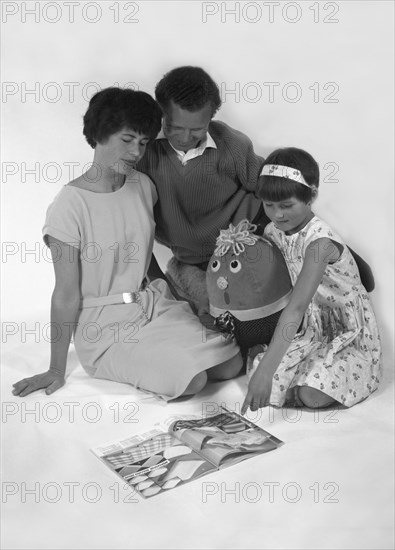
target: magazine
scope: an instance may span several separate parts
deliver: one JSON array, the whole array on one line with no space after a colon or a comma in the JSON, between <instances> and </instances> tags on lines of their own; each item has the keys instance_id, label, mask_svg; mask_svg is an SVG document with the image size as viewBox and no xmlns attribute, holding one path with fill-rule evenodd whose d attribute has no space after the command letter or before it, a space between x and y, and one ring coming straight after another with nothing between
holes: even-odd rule
<instances>
[{"instance_id":1,"label":"magazine","mask_svg":"<svg viewBox=\"0 0 395 550\"><path fill-rule=\"evenodd\" d=\"M220 412L212 415L203 417L193 416L175 416L168 419L156 429L110 444L92 449L93 453L142 496L148 498L196 479L214 471L252 457L275 449L284 443L280 440L236 413L220 407Z\"/></svg>"}]
</instances>

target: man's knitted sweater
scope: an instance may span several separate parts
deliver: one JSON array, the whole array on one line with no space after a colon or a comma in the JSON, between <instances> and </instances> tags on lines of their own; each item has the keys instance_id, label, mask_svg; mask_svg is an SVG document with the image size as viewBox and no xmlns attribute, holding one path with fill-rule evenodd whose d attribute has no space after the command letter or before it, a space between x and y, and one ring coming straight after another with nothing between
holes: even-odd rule
<instances>
[{"instance_id":1,"label":"man's knitted sweater","mask_svg":"<svg viewBox=\"0 0 395 550\"><path fill-rule=\"evenodd\" d=\"M177 259L188 264L197 264L208 260L214 251L216 239L221 229L226 229L230 223L236 224L244 218L252 220L256 215L262 202L253 195L264 159L254 153L252 144L247 136L219 121L212 121L209 126L209 132L216 144L217 148L206 148L203 154L190 160L183 166L167 139L158 139L150 143L144 156L138 164L138 170L148 175L157 187L158 201L155 207L156 239L170 248Z\"/></svg>"}]
</instances>

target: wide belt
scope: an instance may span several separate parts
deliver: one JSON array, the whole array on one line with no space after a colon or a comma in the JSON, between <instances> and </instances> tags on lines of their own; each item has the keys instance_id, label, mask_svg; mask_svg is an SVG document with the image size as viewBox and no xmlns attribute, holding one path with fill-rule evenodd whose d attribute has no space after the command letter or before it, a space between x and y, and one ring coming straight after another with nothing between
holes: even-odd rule
<instances>
[{"instance_id":1,"label":"wide belt","mask_svg":"<svg viewBox=\"0 0 395 550\"><path fill-rule=\"evenodd\" d=\"M220 308L210 304L209 312L213 317L217 317L228 311L240 321L249 321L267 317L285 308L291 300L292 288L288 293L276 301L270 304L256 308L243 310L226 309Z\"/></svg>"},{"instance_id":2,"label":"wide belt","mask_svg":"<svg viewBox=\"0 0 395 550\"><path fill-rule=\"evenodd\" d=\"M108 305L122 304L139 303L141 302L141 298L140 293L143 291L135 291L131 292L123 292L123 293L91 298L86 299L82 300L81 308L85 308L98 307Z\"/></svg>"}]
</instances>

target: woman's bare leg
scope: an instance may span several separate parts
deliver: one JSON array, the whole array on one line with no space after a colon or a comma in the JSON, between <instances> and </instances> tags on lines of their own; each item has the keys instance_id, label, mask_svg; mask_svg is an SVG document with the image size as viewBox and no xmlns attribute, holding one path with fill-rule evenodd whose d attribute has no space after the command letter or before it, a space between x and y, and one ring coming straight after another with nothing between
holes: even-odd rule
<instances>
[{"instance_id":1,"label":"woman's bare leg","mask_svg":"<svg viewBox=\"0 0 395 550\"><path fill-rule=\"evenodd\" d=\"M207 374L205 370L194 377L189 384L186 389L181 395L182 396L194 395L200 392L205 386L207 382Z\"/></svg>"},{"instance_id":2,"label":"woman's bare leg","mask_svg":"<svg viewBox=\"0 0 395 550\"><path fill-rule=\"evenodd\" d=\"M226 361L207 370L208 379L213 380L227 380L233 378L238 375L243 365L243 360L240 351L236 356Z\"/></svg>"},{"instance_id":3,"label":"woman's bare leg","mask_svg":"<svg viewBox=\"0 0 395 550\"><path fill-rule=\"evenodd\" d=\"M243 363L242 357L239 352L237 355L230 359L205 371L202 372L195 376L182 394L182 396L194 395L200 392L206 385L208 379L213 380L226 380L235 377L241 370Z\"/></svg>"}]
</instances>

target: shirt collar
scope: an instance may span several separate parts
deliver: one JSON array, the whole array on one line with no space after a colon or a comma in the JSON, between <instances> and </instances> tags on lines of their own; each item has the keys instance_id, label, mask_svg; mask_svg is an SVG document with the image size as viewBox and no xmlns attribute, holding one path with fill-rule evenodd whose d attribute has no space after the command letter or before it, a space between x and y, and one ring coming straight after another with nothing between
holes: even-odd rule
<instances>
[{"instance_id":1,"label":"shirt collar","mask_svg":"<svg viewBox=\"0 0 395 550\"><path fill-rule=\"evenodd\" d=\"M205 142L204 142L195 149L200 149L204 150L207 148L212 148L217 149L217 145L212 137L208 131L207 133ZM162 128L156 139L167 139L165 135L164 136L163 128ZM180 152L180 151L174 148L169 141L169 143L176 152Z\"/></svg>"}]
</instances>

